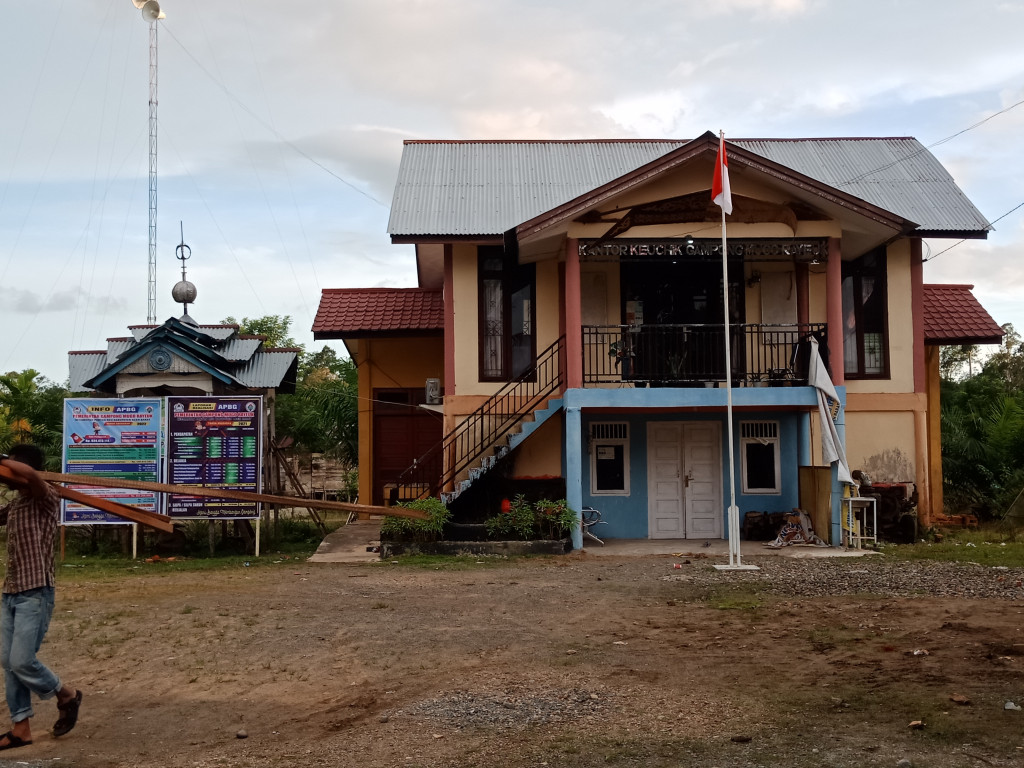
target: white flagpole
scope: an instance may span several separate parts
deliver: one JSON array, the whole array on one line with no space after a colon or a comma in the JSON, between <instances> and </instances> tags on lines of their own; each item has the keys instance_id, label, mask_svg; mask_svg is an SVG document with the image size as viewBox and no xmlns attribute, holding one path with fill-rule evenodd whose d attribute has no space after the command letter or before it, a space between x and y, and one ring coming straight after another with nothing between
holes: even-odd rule
<instances>
[{"instance_id":1,"label":"white flagpole","mask_svg":"<svg viewBox=\"0 0 1024 768\"><path fill-rule=\"evenodd\" d=\"M735 470L731 363L730 314L726 214L723 208L721 212L722 230L722 257L724 324L724 342L727 400L727 425L729 469L729 484L730 500L728 512L729 566L740 566L740 548L738 536L738 509L735 496Z\"/></svg>"},{"instance_id":2,"label":"white flagpole","mask_svg":"<svg viewBox=\"0 0 1024 768\"><path fill-rule=\"evenodd\" d=\"M729 565L717 567L733 569L754 570L757 566L743 566L741 562L739 519L739 510L736 502L735 465L733 423L733 411L731 362L731 342L727 234L725 206L721 206L723 295L724 319L724 342L727 400L727 420L729 479L728 536L729 548ZM720 154L723 150L724 140L724 132L720 132ZM720 156L716 162L723 162ZM723 178L726 173L723 168Z\"/></svg>"}]
</instances>

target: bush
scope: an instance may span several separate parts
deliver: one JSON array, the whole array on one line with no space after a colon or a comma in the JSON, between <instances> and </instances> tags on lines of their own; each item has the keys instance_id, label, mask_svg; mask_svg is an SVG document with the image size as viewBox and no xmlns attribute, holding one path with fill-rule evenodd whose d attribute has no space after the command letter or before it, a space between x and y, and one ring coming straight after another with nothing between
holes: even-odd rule
<instances>
[{"instance_id":1,"label":"bush","mask_svg":"<svg viewBox=\"0 0 1024 768\"><path fill-rule=\"evenodd\" d=\"M426 520L394 516L386 516L381 526L381 538L386 540L421 541L436 541L442 538L444 526L450 521L451 513L439 499L432 497L399 503L398 507L421 510L429 514Z\"/></svg>"},{"instance_id":2,"label":"bush","mask_svg":"<svg viewBox=\"0 0 1024 768\"><path fill-rule=\"evenodd\" d=\"M566 500L551 501L544 499L531 504L523 495L517 495L512 500L507 509L485 521L485 527L491 540L515 540L560 539L566 537L578 525L576 513L569 508Z\"/></svg>"}]
</instances>

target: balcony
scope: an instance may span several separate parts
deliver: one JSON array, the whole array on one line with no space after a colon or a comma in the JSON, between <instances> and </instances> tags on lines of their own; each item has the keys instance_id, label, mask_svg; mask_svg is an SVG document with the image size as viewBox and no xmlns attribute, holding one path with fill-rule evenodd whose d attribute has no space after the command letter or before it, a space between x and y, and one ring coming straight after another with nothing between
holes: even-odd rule
<instances>
[{"instance_id":1,"label":"balcony","mask_svg":"<svg viewBox=\"0 0 1024 768\"><path fill-rule=\"evenodd\" d=\"M724 324L663 325L645 324L641 326L583 326L583 386L630 383L635 386L690 387L712 386L726 381ZM738 324L729 326L732 363L731 374L733 386L806 386L811 337L817 339L822 360L828 367L827 324L818 323L783 325Z\"/></svg>"}]
</instances>

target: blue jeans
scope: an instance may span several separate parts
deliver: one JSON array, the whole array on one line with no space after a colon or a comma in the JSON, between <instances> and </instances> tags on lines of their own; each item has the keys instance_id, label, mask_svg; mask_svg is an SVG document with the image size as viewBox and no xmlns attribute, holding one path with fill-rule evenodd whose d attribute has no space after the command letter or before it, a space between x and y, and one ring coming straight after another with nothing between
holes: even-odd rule
<instances>
[{"instance_id":1,"label":"blue jeans","mask_svg":"<svg viewBox=\"0 0 1024 768\"><path fill-rule=\"evenodd\" d=\"M54 587L41 587L14 594L4 593L0 599L0 665L4 669L6 699L14 724L33 716L30 693L35 693L41 700L53 697L62 686L57 676L38 660L36 655L48 629L54 606Z\"/></svg>"}]
</instances>

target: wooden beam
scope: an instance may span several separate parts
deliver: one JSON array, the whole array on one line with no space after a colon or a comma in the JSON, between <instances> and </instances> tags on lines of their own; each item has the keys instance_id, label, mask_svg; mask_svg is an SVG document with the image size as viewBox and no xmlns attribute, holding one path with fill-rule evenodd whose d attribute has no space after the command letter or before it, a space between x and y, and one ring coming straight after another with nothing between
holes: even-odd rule
<instances>
[{"instance_id":1,"label":"wooden beam","mask_svg":"<svg viewBox=\"0 0 1024 768\"><path fill-rule=\"evenodd\" d=\"M290 507L309 507L367 514L398 516L425 520L430 516L424 511L405 508L376 506L289 496L273 495L228 489L170 484L86 475L39 472L40 477L50 482L99 487L142 490L209 498L220 498L280 505Z\"/></svg>"},{"instance_id":2,"label":"wooden beam","mask_svg":"<svg viewBox=\"0 0 1024 768\"><path fill-rule=\"evenodd\" d=\"M129 521L146 525L166 533L173 533L173 526L172 519L168 516L135 508L105 499L80 492L73 489L55 484L55 488L63 498L80 503L125 519Z\"/></svg>"},{"instance_id":3,"label":"wooden beam","mask_svg":"<svg viewBox=\"0 0 1024 768\"><path fill-rule=\"evenodd\" d=\"M105 499L82 493L58 484L54 484L57 491L62 498L77 502L122 518L128 521L143 524L168 533L173 532L172 520L168 516L139 509ZM14 487L23 487L18 478L6 467L0 466L0 479ZM40 476L46 481L48 473L39 472Z\"/></svg>"}]
</instances>

